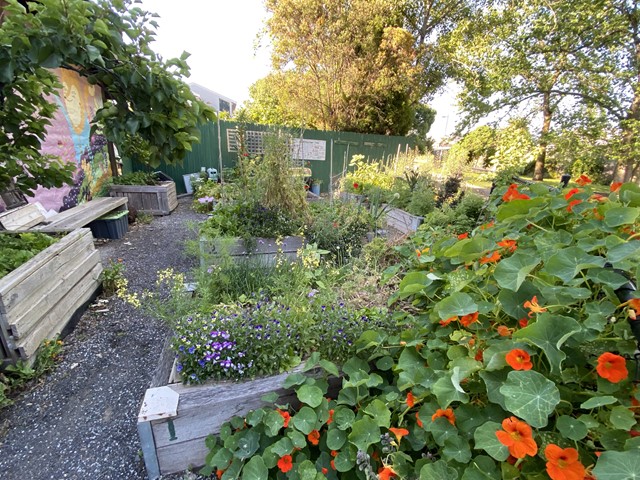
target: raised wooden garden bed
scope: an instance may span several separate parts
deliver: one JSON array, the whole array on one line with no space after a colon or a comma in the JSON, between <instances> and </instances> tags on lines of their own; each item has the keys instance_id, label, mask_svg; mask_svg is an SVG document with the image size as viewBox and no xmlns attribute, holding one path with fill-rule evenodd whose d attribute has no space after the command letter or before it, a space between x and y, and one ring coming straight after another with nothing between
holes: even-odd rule
<instances>
[{"instance_id":1,"label":"raised wooden garden bed","mask_svg":"<svg viewBox=\"0 0 640 480\"><path fill-rule=\"evenodd\" d=\"M91 232L87 227L73 231L4 277L0 281L0 354L2 363L14 363L18 360L32 362L36 351L43 340L56 338L78 311L92 299L100 284L99 279L102 268L99 252L95 249Z\"/></svg>"},{"instance_id":2,"label":"raised wooden garden bed","mask_svg":"<svg viewBox=\"0 0 640 480\"><path fill-rule=\"evenodd\" d=\"M149 480L158 479L160 476L183 471L191 467L199 467L204 466L208 450L204 441L208 435L219 433L221 426L235 415L245 415L250 411L269 405L260 399L268 393L275 392L279 395L278 404L292 403L297 399L291 390L283 389L284 382L289 373L243 382L215 382L192 386L176 383L148 389L145 394L138 417L138 430Z\"/></svg>"},{"instance_id":3,"label":"raised wooden garden bed","mask_svg":"<svg viewBox=\"0 0 640 480\"><path fill-rule=\"evenodd\" d=\"M424 217L412 215L403 210L386 205L383 207L387 209L386 220L387 218L387 225L402 233L408 233L415 232L421 224Z\"/></svg>"},{"instance_id":4,"label":"raised wooden garden bed","mask_svg":"<svg viewBox=\"0 0 640 480\"><path fill-rule=\"evenodd\" d=\"M215 264L220 257L224 255L229 255L236 261L247 260L253 263L261 265L274 265L279 254L288 260L295 261L297 257L297 253L305 244L305 238L301 236L285 236L279 242L272 238L255 238L255 249L249 249L242 238L220 238L212 239L200 238L201 265L206 265L207 262Z\"/></svg>"},{"instance_id":5,"label":"raised wooden garden bed","mask_svg":"<svg viewBox=\"0 0 640 480\"><path fill-rule=\"evenodd\" d=\"M158 215L169 215L178 205L176 189L176 184L172 181L164 181L157 185L112 185L110 188L110 197L128 197L128 208L134 208L137 212Z\"/></svg>"}]
</instances>

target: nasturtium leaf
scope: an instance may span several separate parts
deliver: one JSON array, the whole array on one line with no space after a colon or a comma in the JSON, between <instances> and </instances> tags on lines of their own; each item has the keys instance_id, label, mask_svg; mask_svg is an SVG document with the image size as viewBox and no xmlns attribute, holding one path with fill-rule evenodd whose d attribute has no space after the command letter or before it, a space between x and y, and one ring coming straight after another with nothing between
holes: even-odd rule
<instances>
[{"instance_id":1,"label":"nasturtium leaf","mask_svg":"<svg viewBox=\"0 0 640 480\"><path fill-rule=\"evenodd\" d=\"M379 427L389 428L391 419L391 413L389 409L384 402L376 398L365 408L365 413L372 417Z\"/></svg>"},{"instance_id":2,"label":"nasturtium leaf","mask_svg":"<svg viewBox=\"0 0 640 480\"><path fill-rule=\"evenodd\" d=\"M337 428L332 428L328 430L326 439L327 447L331 450L339 450L344 444L347 438L346 432Z\"/></svg>"},{"instance_id":3,"label":"nasturtium leaf","mask_svg":"<svg viewBox=\"0 0 640 480\"><path fill-rule=\"evenodd\" d=\"M276 402L279 398L279 395L275 392L271 392L267 394L266 394L261 397L261 400L266 403L272 404Z\"/></svg>"},{"instance_id":4,"label":"nasturtium leaf","mask_svg":"<svg viewBox=\"0 0 640 480\"><path fill-rule=\"evenodd\" d=\"M604 217L605 215L604 223L609 227L617 227L623 225L634 224L640 213L640 208L634 207L615 207L606 211Z\"/></svg>"},{"instance_id":5,"label":"nasturtium leaf","mask_svg":"<svg viewBox=\"0 0 640 480\"><path fill-rule=\"evenodd\" d=\"M548 422L548 418L560 401L560 395L557 386L543 375L533 370L527 371L512 371L508 374L506 383L499 389L505 398L505 404L508 410L528 423L533 427L540 428L545 427Z\"/></svg>"},{"instance_id":6,"label":"nasturtium leaf","mask_svg":"<svg viewBox=\"0 0 640 480\"><path fill-rule=\"evenodd\" d=\"M569 287L562 285L553 286L545 285L541 282L536 282L538 285L541 293L547 304L551 304L567 306L577 303L583 300L591 298L593 293L589 288L575 287Z\"/></svg>"},{"instance_id":7,"label":"nasturtium leaf","mask_svg":"<svg viewBox=\"0 0 640 480\"><path fill-rule=\"evenodd\" d=\"M634 416L634 412L627 408L623 406L616 406L612 408L609 420L612 425L617 429L628 431L637 423Z\"/></svg>"},{"instance_id":8,"label":"nasturtium leaf","mask_svg":"<svg viewBox=\"0 0 640 480\"><path fill-rule=\"evenodd\" d=\"M480 455L473 458L463 473L462 480L494 480L501 477L501 475L494 461L490 458L484 455Z\"/></svg>"},{"instance_id":9,"label":"nasturtium leaf","mask_svg":"<svg viewBox=\"0 0 640 480\"><path fill-rule=\"evenodd\" d=\"M540 259L531 253L517 251L515 254L499 262L493 274L494 277L500 287L514 292L518 290L528 274L540 263Z\"/></svg>"},{"instance_id":10,"label":"nasturtium leaf","mask_svg":"<svg viewBox=\"0 0 640 480\"><path fill-rule=\"evenodd\" d=\"M335 457L334 462L335 467L338 472L347 472L353 469L355 465L355 459L350 456L348 451L341 450L343 451L339 451L338 455Z\"/></svg>"},{"instance_id":11,"label":"nasturtium leaf","mask_svg":"<svg viewBox=\"0 0 640 480\"><path fill-rule=\"evenodd\" d=\"M593 473L598 480L638 480L640 477L640 456L637 451L626 451L624 452L604 451L597 460Z\"/></svg>"},{"instance_id":12,"label":"nasturtium leaf","mask_svg":"<svg viewBox=\"0 0 640 480\"><path fill-rule=\"evenodd\" d=\"M394 361L392 357L388 356L383 356L385 357L378 358L376 361L376 368L380 370L381 371L386 371L390 370L393 366L394 365Z\"/></svg>"},{"instance_id":13,"label":"nasturtium leaf","mask_svg":"<svg viewBox=\"0 0 640 480\"><path fill-rule=\"evenodd\" d=\"M439 379L432 385L431 389L432 393L436 396L440 405L444 408L448 407L453 401L459 401L463 403L467 403L469 399L467 394L459 391L454 383L454 372L443 372ZM456 378L455 380L459 383L460 379Z\"/></svg>"},{"instance_id":14,"label":"nasturtium leaf","mask_svg":"<svg viewBox=\"0 0 640 480\"><path fill-rule=\"evenodd\" d=\"M587 279L591 280L597 283L606 285L614 289L614 290L625 284L629 281L626 277L617 273L611 269L603 268L592 268L587 271Z\"/></svg>"},{"instance_id":15,"label":"nasturtium leaf","mask_svg":"<svg viewBox=\"0 0 640 480\"><path fill-rule=\"evenodd\" d=\"M351 357L342 367L343 372L349 377L356 375L359 373L367 373L371 370L367 362L357 357Z\"/></svg>"},{"instance_id":16,"label":"nasturtium leaf","mask_svg":"<svg viewBox=\"0 0 640 480\"><path fill-rule=\"evenodd\" d=\"M306 381L308 377L300 373L294 373L286 377L284 384L283 383L284 388L290 389L291 388L299 385L303 385Z\"/></svg>"},{"instance_id":17,"label":"nasturtium leaf","mask_svg":"<svg viewBox=\"0 0 640 480\"><path fill-rule=\"evenodd\" d=\"M581 409L592 409L611 404L617 403L618 400L612 396L601 396L597 397L594 397L582 403L580 406Z\"/></svg>"},{"instance_id":18,"label":"nasturtium leaf","mask_svg":"<svg viewBox=\"0 0 640 480\"><path fill-rule=\"evenodd\" d=\"M561 365L567 355L561 349L562 345L573 335L583 330L578 322L570 317L546 313L538 314L537 321L518 331L512 335L513 339L527 341L537 346L543 350L549 361L551 368L551 372L557 375L560 373Z\"/></svg>"},{"instance_id":19,"label":"nasturtium leaf","mask_svg":"<svg viewBox=\"0 0 640 480\"><path fill-rule=\"evenodd\" d=\"M438 460L436 462L425 464L420 471L420 480L457 480L459 477L458 472L453 468L447 465L446 461Z\"/></svg>"},{"instance_id":20,"label":"nasturtium leaf","mask_svg":"<svg viewBox=\"0 0 640 480\"><path fill-rule=\"evenodd\" d=\"M334 411L334 422L340 430L346 430L350 428L352 424L355 419L355 413L351 409L344 407L337 407Z\"/></svg>"},{"instance_id":21,"label":"nasturtium leaf","mask_svg":"<svg viewBox=\"0 0 640 480\"><path fill-rule=\"evenodd\" d=\"M587 319L583 322L583 326L596 331L601 332L605 329L608 321L608 317L616 311L616 306L608 300L604 300L598 303L594 302L590 302L585 305L585 310L588 315Z\"/></svg>"},{"instance_id":22,"label":"nasturtium leaf","mask_svg":"<svg viewBox=\"0 0 640 480\"><path fill-rule=\"evenodd\" d=\"M545 201L543 198L534 198L529 200L514 200L502 204L498 209L496 216L498 221L512 221L526 215L544 205Z\"/></svg>"},{"instance_id":23,"label":"nasturtium leaf","mask_svg":"<svg viewBox=\"0 0 640 480\"><path fill-rule=\"evenodd\" d=\"M509 291L511 290L501 289L498 294L498 299L503 311L513 318L517 320L527 316L529 311L525 309L523 305L525 301L530 300L533 296L537 295L540 301L540 292L531 282L525 281L517 292Z\"/></svg>"},{"instance_id":24,"label":"nasturtium leaf","mask_svg":"<svg viewBox=\"0 0 640 480\"><path fill-rule=\"evenodd\" d=\"M640 454L640 437L633 437L628 439L625 442L624 451L633 450L639 451Z\"/></svg>"},{"instance_id":25,"label":"nasturtium leaf","mask_svg":"<svg viewBox=\"0 0 640 480\"><path fill-rule=\"evenodd\" d=\"M571 280L583 269L594 267L603 267L605 263L605 258L588 254L578 247L569 247L559 251L548 259L542 271L555 276L568 283Z\"/></svg>"},{"instance_id":26,"label":"nasturtium leaf","mask_svg":"<svg viewBox=\"0 0 640 480\"><path fill-rule=\"evenodd\" d=\"M471 452L469 442L460 436L458 435L449 438L445 441L443 451L442 449L443 457L447 460L452 460L461 463L467 463L471 458Z\"/></svg>"},{"instance_id":27,"label":"nasturtium leaf","mask_svg":"<svg viewBox=\"0 0 640 480\"><path fill-rule=\"evenodd\" d=\"M281 438L271 446L272 451L277 455L281 457L285 455L291 454L294 448L293 443L288 436ZM306 441L305 444L306 447Z\"/></svg>"},{"instance_id":28,"label":"nasturtium leaf","mask_svg":"<svg viewBox=\"0 0 640 480\"><path fill-rule=\"evenodd\" d=\"M300 480L315 480L318 473L316 468L314 464L309 460L305 460L299 464L297 470L300 476ZM326 477L321 477L324 478Z\"/></svg>"},{"instance_id":29,"label":"nasturtium leaf","mask_svg":"<svg viewBox=\"0 0 640 480\"><path fill-rule=\"evenodd\" d=\"M297 389L296 393L299 400L303 403L308 405L313 408L314 408L320 405L323 399L323 391L319 387L315 386L308 385L304 385Z\"/></svg>"},{"instance_id":30,"label":"nasturtium leaf","mask_svg":"<svg viewBox=\"0 0 640 480\"><path fill-rule=\"evenodd\" d=\"M585 426L589 429L593 429L597 428L601 425L600 424L595 418L590 415L584 414L582 414L578 416L578 420L579 420L586 425Z\"/></svg>"},{"instance_id":31,"label":"nasturtium leaf","mask_svg":"<svg viewBox=\"0 0 640 480\"><path fill-rule=\"evenodd\" d=\"M461 316L474 313L477 311L478 307L477 305L471 296L463 292L455 292L450 295L439 302L434 306L434 310L442 320L455 316Z\"/></svg>"},{"instance_id":32,"label":"nasturtium leaf","mask_svg":"<svg viewBox=\"0 0 640 480\"><path fill-rule=\"evenodd\" d=\"M317 415L315 411L311 408L307 406L303 406L292 418L291 421L294 427L301 432L307 436L310 432L314 430L317 422Z\"/></svg>"},{"instance_id":33,"label":"nasturtium leaf","mask_svg":"<svg viewBox=\"0 0 640 480\"><path fill-rule=\"evenodd\" d=\"M337 367L334 363L324 359L319 360L319 365L328 373L336 377L339 377L339 371Z\"/></svg>"},{"instance_id":34,"label":"nasturtium leaf","mask_svg":"<svg viewBox=\"0 0 640 480\"><path fill-rule=\"evenodd\" d=\"M307 444L306 437L301 433L295 430L287 430L287 436L291 441L293 447L303 449Z\"/></svg>"},{"instance_id":35,"label":"nasturtium leaf","mask_svg":"<svg viewBox=\"0 0 640 480\"><path fill-rule=\"evenodd\" d=\"M491 421L489 421L477 428L474 433L475 449L482 449L493 458L498 461L504 461L508 458L509 454L508 448L499 441L496 435L497 431L502 429L501 424Z\"/></svg>"},{"instance_id":36,"label":"nasturtium leaf","mask_svg":"<svg viewBox=\"0 0 640 480\"><path fill-rule=\"evenodd\" d=\"M220 480L234 480L238 478L244 463L241 459L236 458L229 466L224 472Z\"/></svg>"},{"instance_id":37,"label":"nasturtium leaf","mask_svg":"<svg viewBox=\"0 0 640 480\"><path fill-rule=\"evenodd\" d=\"M556 421L556 429L564 436L572 440L580 440L586 436L588 432L587 426L579 420L567 415L561 415Z\"/></svg>"},{"instance_id":38,"label":"nasturtium leaf","mask_svg":"<svg viewBox=\"0 0 640 480\"><path fill-rule=\"evenodd\" d=\"M491 371L483 370L478 373L486 385L487 396L490 401L499 405L504 409L507 409L504 395L500 392L500 388L506 381L508 372L506 368L502 370Z\"/></svg>"},{"instance_id":39,"label":"nasturtium leaf","mask_svg":"<svg viewBox=\"0 0 640 480\"><path fill-rule=\"evenodd\" d=\"M265 414L263 418L263 423L265 426L265 433L269 436L273 437L273 436L277 435L281 428L283 428L284 423L283 418L278 412L273 410L268 410Z\"/></svg>"},{"instance_id":40,"label":"nasturtium leaf","mask_svg":"<svg viewBox=\"0 0 640 480\"><path fill-rule=\"evenodd\" d=\"M354 422L352 426L352 431L349 436L349 441L355 445L360 450L366 451L369 446L380 441L380 429L375 421L367 416L364 417Z\"/></svg>"},{"instance_id":41,"label":"nasturtium leaf","mask_svg":"<svg viewBox=\"0 0 640 480\"><path fill-rule=\"evenodd\" d=\"M414 293L421 290L426 286L430 285L434 281L424 272L408 272L405 276L400 283L399 288L401 292L405 291L409 287L418 287L416 288L411 288L412 292L410 293Z\"/></svg>"},{"instance_id":42,"label":"nasturtium leaf","mask_svg":"<svg viewBox=\"0 0 640 480\"><path fill-rule=\"evenodd\" d=\"M208 466L223 470L227 468L233 458L233 452L226 448L221 448L215 453L211 459L207 462Z\"/></svg>"},{"instance_id":43,"label":"nasturtium leaf","mask_svg":"<svg viewBox=\"0 0 640 480\"><path fill-rule=\"evenodd\" d=\"M449 421L442 417L439 417L432 421L423 421L424 429L432 434L436 443L441 446L444 446L446 440L458 435L456 427L450 424Z\"/></svg>"},{"instance_id":44,"label":"nasturtium leaf","mask_svg":"<svg viewBox=\"0 0 640 480\"><path fill-rule=\"evenodd\" d=\"M261 456L254 456L248 461L242 470L242 480L268 480L268 470Z\"/></svg>"},{"instance_id":45,"label":"nasturtium leaf","mask_svg":"<svg viewBox=\"0 0 640 480\"><path fill-rule=\"evenodd\" d=\"M621 202L625 203L632 207L640 207L640 186L634 183L628 182L622 185L618 192L619 197Z\"/></svg>"},{"instance_id":46,"label":"nasturtium leaf","mask_svg":"<svg viewBox=\"0 0 640 480\"><path fill-rule=\"evenodd\" d=\"M259 446L260 436L255 429L247 429L244 433L238 440L237 449L234 454L238 458L244 460L250 457L258 450Z\"/></svg>"},{"instance_id":47,"label":"nasturtium leaf","mask_svg":"<svg viewBox=\"0 0 640 480\"><path fill-rule=\"evenodd\" d=\"M607 259L610 263L615 264L624 260L630 257L634 257L640 254L640 240L632 240L609 248L606 255Z\"/></svg>"}]
</instances>

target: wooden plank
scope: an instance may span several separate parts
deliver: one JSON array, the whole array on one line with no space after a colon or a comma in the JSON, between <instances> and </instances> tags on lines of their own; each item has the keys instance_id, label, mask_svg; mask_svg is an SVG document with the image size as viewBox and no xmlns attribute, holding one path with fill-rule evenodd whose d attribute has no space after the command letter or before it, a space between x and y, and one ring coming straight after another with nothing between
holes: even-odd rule
<instances>
[{"instance_id":1,"label":"wooden plank","mask_svg":"<svg viewBox=\"0 0 640 480\"><path fill-rule=\"evenodd\" d=\"M119 185L113 185L110 190L110 195L114 197L128 197L130 206L140 212L156 215L168 215L177 205L177 196L175 183L172 181L167 181L155 186ZM174 198L175 205L171 208L169 198Z\"/></svg>"},{"instance_id":2,"label":"wooden plank","mask_svg":"<svg viewBox=\"0 0 640 480\"><path fill-rule=\"evenodd\" d=\"M57 337L69 321L75 312L85 304L93 295L100 285L99 277L103 266L99 263L84 277L69 292L58 304L43 317L35 328L30 333L28 337L16 342L16 345L22 359L27 360L33 360L33 355L36 351L43 340Z\"/></svg>"},{"instance_id":3,"label":"wooden plank","mask_svg":"<svg viewBox=\"0 0 640 480\"><path fill-rule=\"evenodd\" d=\"M9 292L18 285L24 281L24 279L38 272L41 267L74 243L78 241L79 237L88 236L91 238L91 230L84 228L71 232L57 242L46 249L39 253L27 262L0 279L0 297L6 305Z\"/></svg>"},{"instance_id":4,"label":"wooden plank","mask_svg":"<svg viewBox=\"0 0 640 480\"><path fill-rule=\"evenodd\" d=\"M46 220L45 217L37 206L33 204L29 204L1 213L0 214L0 225L5 229L9 231L23 230L28 229Z\"/></svg>"},{"instance_id":5,"label":"wooden plank","mask_svg":"<svg viewBox=\"0 0 640 480\"><path fill-rule=\"evenodd\" d=\"M101 197L84 203L58 214L50 219L50 222L45 225L36 227L37 230L44 232L56 232L62 230L72 230L83 227L100 217L117 209L125 209L127 204L128 198Z\"/></svg>"},{"instance_id":6,"label":"wooden plank","mask_svg":"<svg viewBox=\"0 0 640 480\"><path fill-rule=\"evenodd\" d=\"M187 442L174 444L158 448L155 453L161 474L166 475L174 473L182 472L188 469L196 469L203 466L207 455L209 451L203 438L199 438Z\"/></svg>"},{"instance_id":7,"label":"wooden plank","mask_svg":"<svg viewBox=\"0 0 640 480\"><path fill-rule=\"evenodd\" d=\"M16 341L21 339L28 335L31 330L36 326L42 317L43 313L48 312L56 306L77 284L87 273L100 263L100 254L96 249L83 256L78 255L79 261L74 265L66 264L65 267L71 268L62 275L56 275L52 277L53 282L46 284L44 291L38 295L31 297L38 300L31 303L31 307L22 315L18 317L13 316L9 316L9 327L13 336Z\"/></svg>"},{"instance_id":8,"label":"wooden plank","mask_svg":"<svg viewBox=\"0 0 640 480\"><path fill-rule=\"evenodd\" d=\"M150 422L142 422L137 424L138 433L140 440L145 466L149 480L157 480L160 476L160 468L158 463L158 459L156 455L152 429L151 428Z\"/></svg>"},{"instance_id":9,"label":"wooden plank","mask_svg":"<svg viewBox=\"0 0 640 480\"><path fill-rule=\"evenodd\" d=\"M180 384L175 384L168 386L180 395L180 399L178 407L179 416L172 419L175 435L172 435L167 425L168 420L158 420L152 422L156 448L194 438L204 438L210 434L219 432L221 426L232 417L238 415L244 415L250 411L270 404L260 400L263 395L275 391L283 397L277 403L286 403L295 401L295 394L291 391L283 388L284 382L291 372L246 382L217 382L211 385L188 386ZM171 440L174 436L178 440Z\"/></svg>"},{"instance_id":10,"label":"wooden plank","mask_svg":"<svg viewBox=\"0 0 640 480\"><path fill-rule=\"evenodd\" d=\"M170 376L172 371L172 367L175 359L175 353L171 347L171 338L167 338L165 341L156 370L150 384L150 388L163 386L170 382Z\"/></svg>"},{"instance_id":11,"label":"wooden plank","mask_svg":"<svg viewBox=\"0 0 640 480\"><path fill-rule=\"evenodd\" d=\"M21 316L29 309L35 300L34 296L44 294L50 283L56 281L55 277L63 274L66 264L73 262L82 256L87 256L90 251L95 251L90 230L81 234L68 235L33 258L28 262L12 272L0 281L0 296L2 300L2 310L8 317L17 318ZM37 258L43 253L49 251L43 258Z\"/></svg>"}]
</instances>

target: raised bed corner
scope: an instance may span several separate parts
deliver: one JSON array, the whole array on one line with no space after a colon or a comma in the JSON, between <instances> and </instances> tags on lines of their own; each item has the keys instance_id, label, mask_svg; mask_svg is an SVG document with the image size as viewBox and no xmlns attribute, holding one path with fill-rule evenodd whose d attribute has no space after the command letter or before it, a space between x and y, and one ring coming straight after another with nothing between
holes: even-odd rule
<instances>
[{"instance_id":1,"label":"raised bed corner","mask_svg":"<svg viewBox=\"0 0 640 480\"><path fill-rule=\"evenodd\" d=\"M43 340L56 338L78 311L93 298L100 285L99 279L102 269L100 254L94 247L91 231L86 227L71 232L4 277L0 281L0 352L2 363L7 364L22 360L32 364L36 351Z\"/></svg>"}]
</instances>

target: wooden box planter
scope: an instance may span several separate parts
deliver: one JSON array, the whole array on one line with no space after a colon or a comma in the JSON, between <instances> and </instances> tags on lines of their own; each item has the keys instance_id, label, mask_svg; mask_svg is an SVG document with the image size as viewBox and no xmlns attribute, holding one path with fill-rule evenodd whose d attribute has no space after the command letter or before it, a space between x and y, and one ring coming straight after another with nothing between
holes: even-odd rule
<instances>
[{"instance_id":1,"label":"wooden box planter","mask_svg":"<svg viewBox=\"0 0 640 480\"><path fill-rule=\"evenodd\" d=\"M148 389L145 394L138 417L138 431L148 476L150 480L156 479L163 475L180 472L192 467L200 467L205 464L208 451L205 442L207 435L219 433L222 425L236 415L245 415L250 411L269 405L260 399L265 395L275 391L279 396L278 404L292 403L297 400L293 391L284 389L283 384L289 373L277 375L244 382L212 382L201 385L185 385L176 383Z\"/></svg>"},{"instance_id":2,"label":"wooden box planter","mask_svg":"<svg viewBox=\"0 0 640 480\"><path fill-rule=\"evenodd\" d=\"M56 338L78 311L93 298L100 284L99 278L102 271L102 266L99 252L95 249L90 228L82 228L71 232L4 277L0 281L0 349L1 361L5 364L23 360L32 363L36 351L43 340Z\"/></svg>"},{"instance_id":3,"label":"wooden box planter","mask_svg":"<svg viewBox=\"0 0 640 480\"><path fill-rule=\"evenodd\" d=\"M293 261L297 260L297 251L305 246L305 238L301 236L285 236L279 243L276 239L270 238L255 238L256 243L254 251L249 251L243 239L230 237L212 239L200 238L201 265L203 266L210 262L215 264L218 257L229 254L235 261L247 260L258 265L270 266L275 264L278 255L283 255L286 260Z\"/></svg>"},{"instance_id":4,"label":"wooden box planter","mask_svg":"<svg viewBox=\"0 0 640 480\"><path fill-rule=\"evenodd\" d=\"M128 207L133 208L140 213L146 213L156 215L169 215L178 205L176 189L176 184L172 181L164 181L157 185L112 185L110 188L110 197L128 197Z\"/></svg>"},{"instance_id":5,"label":"wooden box planter","mask_svg":"<svg viewBox=\"0 0 640 480\"><path fill-rule=\"evenodd\" d=\"M386 205L382 206L387 209L386 217L387 221L387 225L404 234L414 232L416 231L423 221L423 217L410 214L403 210Z\"/></svg>"}]
</instances>

